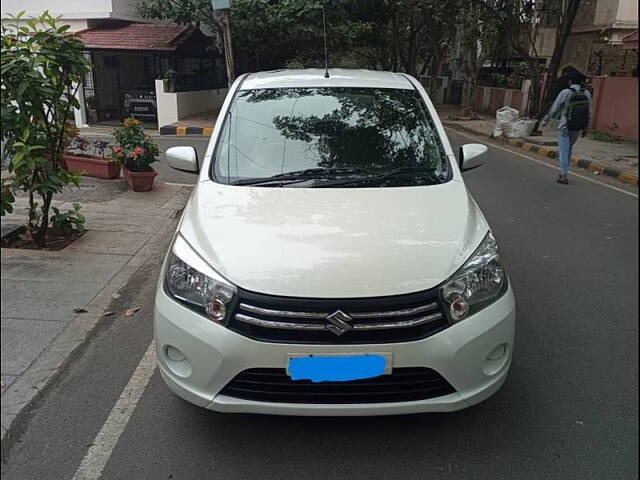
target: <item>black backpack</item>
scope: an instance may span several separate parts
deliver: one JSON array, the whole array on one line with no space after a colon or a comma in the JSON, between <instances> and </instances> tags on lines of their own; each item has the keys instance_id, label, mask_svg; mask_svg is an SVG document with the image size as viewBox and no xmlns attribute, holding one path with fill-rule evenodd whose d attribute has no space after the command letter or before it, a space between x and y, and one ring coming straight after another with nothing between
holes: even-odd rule
<instances>
[{"instance_id":1,"label":"black backpack","mask_svg":"<svg viewBox=\"0 0 640 480\"><path fill-rule=\"evenodd\" d=\"M566 104L566 109L567 127L569 131L581 131L588 128L589 118L589 99L584 90L582 89L578 90L572 89L572 92Z\"/></svg>"}]
</instances>

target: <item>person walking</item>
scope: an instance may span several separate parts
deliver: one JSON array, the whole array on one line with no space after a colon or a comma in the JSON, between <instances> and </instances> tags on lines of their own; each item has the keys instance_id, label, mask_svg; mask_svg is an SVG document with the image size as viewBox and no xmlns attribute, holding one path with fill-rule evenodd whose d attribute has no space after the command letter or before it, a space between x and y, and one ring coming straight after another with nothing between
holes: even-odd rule
<instances>
[{"instance_id":1,"label":"person walking","mask_svg":"<svg viewBox=\"0 0 640 480\"><path fill-rule=\"evenodd\" d=\"M557 96L548 113L542 121L544 127L550 120L558 122L558 154L560 165L560 173L556 181L561 184L568 184L568 172L573 146L580 135L585 136L591 120L591 93L585 87L586 77L579 73L572 73L569 77L568 88L564 88Z\"/></svg>"}]
</instances>

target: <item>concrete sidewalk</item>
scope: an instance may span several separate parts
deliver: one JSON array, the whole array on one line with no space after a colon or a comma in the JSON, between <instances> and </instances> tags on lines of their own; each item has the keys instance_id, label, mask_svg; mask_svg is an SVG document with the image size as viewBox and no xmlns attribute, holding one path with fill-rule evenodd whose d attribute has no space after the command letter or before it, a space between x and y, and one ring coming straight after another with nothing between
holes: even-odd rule
<instances>
[{"instance_id":1,"label":"concrete sidewalk","mask_svg":"<svg viewBox=\"0 0 640 480\"><path fill-rule=\"evenodd\" d=\"M638 143L629 141L607 142L594 140L590 134L586 138L579 138L574 148L571 164L591 171L597 174L603 174L614 177L623 182L638 185ZM510 139L502 137L497 139L530 152L539 154L549 158L557 158L557 129L547 127L542 129L543 135L538 137L527 137L520 139ZM443 122L446 126L477 135L493 138L493 133L495 126L495 118L480 115L480 119L462 121L449 119L449 115L454 115L460 111L450 106L442 106L437 108Z\"/></svg>"},{"instance_id":2,"label":"concrete sidewalk","mask_svg":"<svg viewBox=\"0 0 640 480\"><path fill-rule=\"evenodd\" d=\"M122 308L110 315L104 315L122 287L126 285L129 279L149 258L164 254L173 234L179 213L191 192L190 188L157 183L152 192L138 193L127 190L122 180L99 180L85 177L80 189L70 190L59 196L56 203L64 212L74 202L80 203L86 219L87 233L68 247L58 252L2 248L1 253L1 351L2 403L1 412L3 449L7 433L18 427L25 409L59 373L62 367L103 319L124 314ZM26 198L17 198L14 214L2 219L3 226L25 222Z\"/></svg>"}]
</instances>

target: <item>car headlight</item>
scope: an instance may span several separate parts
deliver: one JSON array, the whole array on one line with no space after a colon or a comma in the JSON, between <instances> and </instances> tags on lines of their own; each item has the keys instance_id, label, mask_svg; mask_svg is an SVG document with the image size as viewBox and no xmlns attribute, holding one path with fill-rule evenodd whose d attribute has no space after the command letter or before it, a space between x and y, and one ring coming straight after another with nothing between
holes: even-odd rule
<instances>
[{"instance_id":1,"label":"car headlight","mask_svg":"<svg viewBox=\"0 0 640 480\"><path fill-rule=\"evenodd\" d=\"M447 314L453 323L458 322L477 312L499 298L506 291L507 277L506 272L501 259L496 241L493 235L490 231L474 253L456 273L441 287L441 295L447 309Z\"/></svg>"},{"instance_id":2,"label":"car headlight","mask_svg":"<svg viewBox=\"0 0 640 480\"><path fill-rule=\"evenodd\" d=\"M175 240L168 258L165 273L165 282L168 293L180 302L219 323L226 323L234 305L237 295L236 287L223 278L208 265L190 246L179 234Z\"/></svg>"}]
</instances>

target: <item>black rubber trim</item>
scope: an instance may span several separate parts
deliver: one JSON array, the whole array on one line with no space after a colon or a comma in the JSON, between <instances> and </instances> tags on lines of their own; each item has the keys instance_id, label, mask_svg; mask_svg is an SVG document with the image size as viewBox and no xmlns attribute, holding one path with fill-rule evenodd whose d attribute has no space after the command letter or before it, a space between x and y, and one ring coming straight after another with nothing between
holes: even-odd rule
<instances>
[{"instance_id":1,"label":"black rubber trim","mask_svg":"<svg viewBox=\"0 0 640 480\"><path fill-rule=\"evenodd\" d=\"M285 369L269 368L255 368L243 371L228 383L219 394L245 400L278 403L323 404L388 403L427 400L456 392L455 388L435 370L422 367L402 367L393 369L391 374L368 379L343 382L322 382L314 383L308 380L292 380L286 373Z\"/></svg>"}]
</instances>

